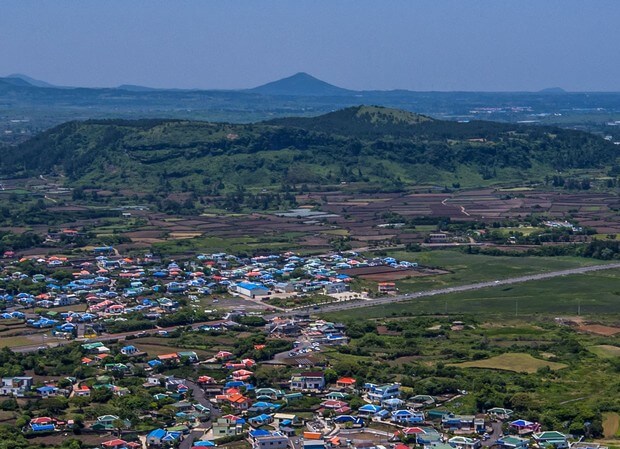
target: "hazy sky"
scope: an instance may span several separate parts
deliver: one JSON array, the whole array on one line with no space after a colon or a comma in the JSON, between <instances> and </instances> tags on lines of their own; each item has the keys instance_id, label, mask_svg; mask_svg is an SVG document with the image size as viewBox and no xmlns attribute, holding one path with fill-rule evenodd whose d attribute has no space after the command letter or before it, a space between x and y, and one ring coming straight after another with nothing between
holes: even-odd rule
<instances>
[{"instance_id":1,"label":"hazy sky","mask_svg":"<svg viewBox=\"0 0 620 449\"><path fill-rule=\"evenodd\" d=\"M124 84L187 88L238 88L251 87L302 71L339 86L354 89L463 90L534 90L556 86L571 90L620 91L620 0L372 0L191 0L99 0L0 1L0 76L19 72L57 84L80 86L113 86Z\"/></svg>"}]
</instances>

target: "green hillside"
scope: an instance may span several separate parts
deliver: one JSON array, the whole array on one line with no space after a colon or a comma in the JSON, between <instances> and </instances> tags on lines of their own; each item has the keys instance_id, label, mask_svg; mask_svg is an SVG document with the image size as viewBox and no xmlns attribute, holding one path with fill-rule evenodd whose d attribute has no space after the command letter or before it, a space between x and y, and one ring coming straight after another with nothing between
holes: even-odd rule
<instances>
[{"instance_id":1,"label":"green hillside","mask_svg":"<svg viewBox=\"0 0 620 449\"><path fill-rule=\"evenodd\" d=\"M0 174L4 176L39 175L49 173L63 174L73 186L129 188L143 192L162 191L196 191L209 194L244 187L262 187L305 183L330 184L353 182L366 189L400 190L408 185L433 183L439 185L457 182L464 186L511 180L539 179L558 170L605 167L612 164L620 155L620 148L596 136L583 132L552 128L477 121L466 123L435 120L407 112L377 107L360 107L349 108L313 118L291 118L247 125L167 120L149 120L129 121L117 120L70 122L42 133L19 146L0 150Z\"/></svg>"},{"instance_id":2,"label":"green hillside","mask_svg":"<svg viewBox=\"0 0 620 449\"><path fill-rule=\"evenodd\" d=\"M320 132L327 132L341 135L358 136L386 135L399 136L413 136L420 133L421 129L414 126L423 123L427 123L435 120L428 117L406 111L375 106L358 106L340 110L316 117L293 117L276 119L266 122L267 124L290 127L295 127Z\"/></svg>"}]
</instances>

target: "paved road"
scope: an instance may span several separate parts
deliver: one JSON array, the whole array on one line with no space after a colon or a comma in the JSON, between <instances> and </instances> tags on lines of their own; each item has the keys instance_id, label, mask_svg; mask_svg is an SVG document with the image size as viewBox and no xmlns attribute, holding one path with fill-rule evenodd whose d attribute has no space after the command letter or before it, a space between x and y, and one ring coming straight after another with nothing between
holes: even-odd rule
<instances>
[{"instance_id":1,"label":"paved road","mask_svg":"<svg viewBox=\"0 0 620 449\"><path fill-rule=\"evenodd\" d=\"M48 348L66 345L71 343L77 340L61 340L57 341L51 342L46 345L44 344L22 346L11 348L13 352L21 353L34 352L42 348ZM132 331L121 333L103 335L83 341L83 343L102 342L114 340L124 341L129 336L135 336L142 331ZM177 326L153 329L148 329L144 331L148 334L153 334L154 332L163 330L171 332L179 328L185 328L191 325L179 325ZM210 322L199 322L191 324L192 329L196 329Z\"/></svg>"},{"instance_id":2,"label":"paved road","mask_svg":"<svg viewBox=\"0 0 620 449\"><path fill-rule=\"evenodd\" d=\"M539 280L549 279L558 277L620 268L620 263L610 263L612 264L597 265L523 276L503 279L494 281L476 283L399 295L367 300L355 300L343 302L332 303L319 306L311 306L299 308L284 315L291 316L300 313L322 313L354 309L395 303L419 298L452 293L469 291L492 287L497 287ZM269 318L277 316L282 316L282 314L271 314L264 317Z\"/></svg>"},{"instance_id":3,"label":"paved road","mask_svg":"<svg viewBox=\"0 0 620 449\"><path fill-rule=\"evenodd\" d=\"M496 445L498 440L503 436L503 430L501 421L492 421L491 424L492 431L488 440L482 442L482 446L490 447Z\"/></svg>"},{"instance_id":4,"label":"paved road","mask_svg":"<svg viewBox=\"0 0 620 449\"><path fill-rule=\"evenodd\" d=\"M198 440L202 437L203 433L202 431L191 431L190 434L185 437L179 444L178 449L191 449L192 446L193 448L193 442Z\"/></svg>"},{"instance_id":5,"label":"paved road","mask_svg":"<svg viewBox=\"0 0 620 449\"><path fill-rule=\"evenodd\" d=\"M212 426L212 422L221 416L221 411L215 408L208 398L206 398L203 389L193 381L186 379L185 383L192 391L192 396L196 401L210 410L210 419L200 425L200 428L206 429ZM203 436L204 432L203 430L194 430L179 444L179 449L188 449L192 447L192 443L198 440Z\"/></svg>"},{"instance_id":6,"label":"paved road","mask_svg":"<svg viewBox=\"0 0 620 449\"><path fill-rule=\"evenodd\" d=\"M210 420L217 419L221 414L221 410L214 407L214 406L208 398L206 398L204 391L199 385L192 381L186 378L186 384L192 391L192 397L199 403L210 410Z\"/></svg>"}]
</instances>

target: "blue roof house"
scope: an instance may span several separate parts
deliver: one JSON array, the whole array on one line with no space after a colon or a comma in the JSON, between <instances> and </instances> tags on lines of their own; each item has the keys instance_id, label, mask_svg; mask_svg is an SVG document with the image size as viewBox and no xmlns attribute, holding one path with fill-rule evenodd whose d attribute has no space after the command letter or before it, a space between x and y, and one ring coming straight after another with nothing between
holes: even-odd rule
<instances>
[{"instance_id":1,"label":"blue roof house","mask_svg":"<svg viewBox=\"0 0 620 449\"><path fill-rule=\"evenodd\" d=\"M380 403L388 399L400 397L400 383L391 384L379 386L371 386L367 394L368 399L373 402Z\"/></svg>"},{"instance_id":2,"label":"blue roof house","mask_svg":"<svg viewBox=\"0 0 620 449\"><path fill-rule=\"evenodd\" d=\"M33 432L46 432L55 431L55 425L53 424L33 424L32 423L31 428Z\"/></svg>"},{"instance_id":3,"label":"blue roof house","mask_svg":"<svg viewBox=\"0 0 620 449\"><path fill-rule=\"evenodd\" d=\"M139 351L135 346L131 345L124 346L126 347L121 348L120 352L124 355L132 355L138 353Z\"/></svg>"},{"instance_id":4,"label":"blue roof house","mask_svg":"<svg viewBox=\"0 0 620 449\"><path fill-rule=\"evenodd\" d=\"M237 283L235 288L237 293L252 298L259 296L265 296L269 294L269 289L263 285L255 283L245 282Z\"/></svg>"},{"instance_id":5,"label":"blue roof house","mask_svg":"<svg viewBox=\"0 0 620 449\"><path fill-rule=\"evenodd\" d=\"M253 417L248 420L250 424L259 427L270 423L273 422L273 418L271 415L265 414L264 413L257 416Z\"/></svg>"},{"instance_id":6,"label":"blue roof house","mask_svg":"<svg viewBox=\"0 0 620 449\"><path fill-rule=\"evenodd\" d=\"M358 414L361 416L372 416L376 414L382 410L381 406L370 404L364 404L366 405L360 407L358 410Z\"/></svg>"},{"instance_id":7,"label":"blue roof house","mask_svg":"<svg viewBox=\"0 0 620 449\"><path fill-rule=\"evenodd\" d=\"M420 423L424 422L424 412L416 412L409 410L397 410L391 413L391 417L392 421L401 424L409 424Z\"/></svg>"},{"instance_id":8,"label":"blue roof house","mask_svg":"<svg viewBox=\"0 0 620 449\"><path fill-rule=\"evenodd\" d=\"M45 386L37 388L37 392L43 397L46 397L53 396L58 392L58 388L57 387L49 386Z\"/></svg>"},{"instance_id":9,"label":"blue roof house","mask_svg":"<svg viewBox=\"0 0 620 449\"><path fill-rule=\"evenodd\" d=\"M159 428L152 431L147 435L146 440L147 446L157 446L162 444L162 439L166 436L167 432L163 429Z\"/></svg>"}]
</instances>

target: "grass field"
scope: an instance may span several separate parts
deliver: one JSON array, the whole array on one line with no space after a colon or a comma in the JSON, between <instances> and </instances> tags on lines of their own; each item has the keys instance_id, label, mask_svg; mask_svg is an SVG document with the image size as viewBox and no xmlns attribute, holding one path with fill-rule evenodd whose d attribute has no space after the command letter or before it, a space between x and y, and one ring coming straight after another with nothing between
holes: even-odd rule
<instances>
[{"instance_id":1,"label":"grass field","mask_svg":"<svg viewBox=\"0 0 620 449\"><path fill-rule=\"evenodd\" d=\"M72 305L59 307L56 307L49 311L57 312L59 313L72 311L77 312L84 312L88 309L88 305L86 304L76 304Z\"/></svg>"},{"instance_id":2,"label":"grass field","mask_svg":"<svg viewBox=\"0 0 620 449\"><path fill-rule=\"evenodd\" d=\"M143 343L135 343L135 345L139 350L144 352L151 356L156 356L164 354L168 354L176 352L189 351L195 351L201 360L212 357L215 353L208 352L203 350L197 349L184 348L180 347L163 345Z\"/></svg>"},{"instance_id":3,"label":"grass field","mask_svg":"<svg viewBox=\"0 0 620 449\"><path fill-rule=\"evenodd\" d=\"M298 246L297 241L302 233L281 233L276 236L259 238L249 237L232 237L228 238L212 237L203 237L175 239L153 244L154 249L166 254L176 254L184 252L214 252L223 251L234 254L238 254L255 250L265 250L276 251L295 250Z\"/></svg>"},{"instance_id":4,"label":"grass field","mask_svg":"<svg viewBox=\"0 0 620 449\"><path fill-rule=\"evenodd\" d=\"M447 287L457 285L488 281L531 274L542 273L604 263L599 260L574 257L520 257L479 255L469 254L453 250L438 250L413 253L401 251L390 252L389 255L399 260L408 260L424 266L437 267L450 271L449 274L417 278L404 279L396 282L396 286L404 293Z\"/></svg>"},{"instance_id":5,"label":"grass field","mask_svg":"<svg viewBox=\"0 0 620 449\"><path fill-rule=\"evenodd\" d=\"M175 352L192 351L196 352L196 353L201 360L207 359L213 357L214 353L209 352L198 349L187 348L183 348L172 346L162 346L151 344L145 344L137 343L135 346L141 351L145 352L151 356L156 356L164 354L169 354Z\"/></svg>"},{"instance_id":6,"label":"grass field","mask_svg":"<svg viewBox=\"0 0 620 449\"><path fill-rule=\"evenodd\" d=\"M613 412L607 412L603 414L603 433L606 438L611 438L615 437L620 436L620 414Z\"/></svg>"},{"instance_id":7,"label":"grass field","mask_svg":"<svg viewBox=\"0 0 620 449\"><path fill-rule=\"evenodd\" d=\"M11 348L15 347L24 346L39 345L43 346L48 342L49 338L45 339L39 333L34 335L20 335L16 336L4 337L0 338L0 347L7 347ZM53 339L49 342L54 342L57 340Z\"/></svg>"},{"instance_id":8,"label":"grass field","mask_svg":"<svg viewBox=\"0 0 620 449\"><path fill-rule=\"evenodd\" d=\"M615 240L619 238L620 236L620 234L598 234L591 237L596 240Z\"/></svg>"},{"instance_id":9,"label":"grass field","mask_svg":"<svg viewBox=\"0 0 620 449\"><path fill-rule=\"evenodd\" d=\"M620 346L604 345L598 345L587 348L592 352L600 357L605 358L609 358L620 357Z\"/></svg>"},{"instance_id":10,"label":"grass field","mask_svg":"<svg viewBox=\"0 0 620 449\"><path fill-rule=\"evenodd\" d=\"M508 236L513 232L522 234L526 236L530 235L535 232L540 232L545 229L540 227L522 226L524 227L508 227L495 229L494 231L497 231L504 235Z\"/></svg>"},{"instance_id":11,"label":"grass field","mask_svg":"<svg viewBox=\"0 0 620 449\"><path fill-rule=\"evenodd\" d=\"M221 350L231 350L235 347L236 337L229 335L220 335L214 336L205 334L193 333L188 333L179 338L164 338L151 336L133 340L132 343L139 349L151 355L159 355L174 352L179 352L189 350L194 350L202 360L211 357ZM247 333L241 333L236 336L242 338L246 338L251 334Z\"/></svg>"},{"instance_id":12,"label":"grass field","mask_svg":"<svg viewBox=\"0 0 620 449\"><path fill-rule=\"evenodd\" d=\"M552 370L558 370L568 367L565 364L537 359L526 353L507 353L486 359L474 361L452 364L450 365L462 368L482 368L517 372L524 373L535 373L539 368L548 367Z\"/></svg>"},{"instance_id":13,"label":"grass field","mask_svg":"<svg viewBox=\"0 0 620 449\"><path fill-rule=\"evenodd\" d=\"M366 308L356 309L326 314L330 319L380 318L393 316L443 314L474 314L480 316L524 317L540 314L555 316L568 315L577 315L620 314L620 274L615 269L593 273L567 276L543 280L532 281L519 284L421 298L411 301Z\"/></svg>"}]
</instances>

